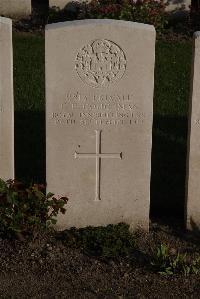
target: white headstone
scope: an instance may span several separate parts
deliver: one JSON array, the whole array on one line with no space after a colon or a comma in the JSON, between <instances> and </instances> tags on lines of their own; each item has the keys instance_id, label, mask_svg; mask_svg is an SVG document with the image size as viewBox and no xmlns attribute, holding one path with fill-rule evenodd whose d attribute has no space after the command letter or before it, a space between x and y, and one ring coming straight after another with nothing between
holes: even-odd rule
<instances>
[{"instance_id":1,"label":"white headstone","mask_svg":"<svg viewBox=\"0 0 200 299\"><path fill-rule=\"evenodd\" d=\"M69 0L49 0L49 7L59 7L61 9L65 8L68 3L73 2Z\"/></svg>"},{"instance_id":2,"label":"white headstone","mask_svg":"<svg viewBox=\"0 0 200 299\"><path fill-rule=\"evenodd\" d=\"M167 6L166 7L166 11L169 12L180 12L189 11L190 9L191 4L191 0L166 0L164 1Z\"/></svg>"},{"instance_id":3,"label":"white headstone","mask_svg":"<svg viewBox=\"0 0 200 299\"><path fill-rule=\"evenodd\" d=\"M31 14L31 0L0 0L0 15L12 17L16 17L27 16Z\"/></svg>"},{"instance_id":4,"label":"white headstone","mask_svg":"<svg viewBox=\"0 0 200 299\"><path fill-rule=\"evenodd\" d=\"M129 22L113 20L85 20L48 25L46 29L46 98L47 178L48 190L57 194L68 196L67 214L59 216L58 228L62 229L74 226L79 227L104 225L122 222L129 223L132 229L142 228L148 231L149 221L150 185L153 102L155 30L153 26Z\"/></svg>"},{"instance_id":5,"label":"white headstone","mask_svg":"<svg viewBox=\"0 0 200 299\"><path fill-rule=\"evenodd\" d=\"M194 43L193 58L191 87L190 110L189 114L188 133L188 147L187 168L187 172L186 185L187 189L186 194L186 225L188 229L200 229L200 32L196 32L194 35Z\"/></svg>"},{"instance_id":6,"label":"white headstone","mask_svg":"<svg viewBox=\"0 0 200 299\"><path fill-rule=\"evenodd\" d=\"M0 178L5 179L14 179L14 116L13 93L13 64L12 41L12 21L6 18L0 17Z\"/></svg>"}]
</instances>

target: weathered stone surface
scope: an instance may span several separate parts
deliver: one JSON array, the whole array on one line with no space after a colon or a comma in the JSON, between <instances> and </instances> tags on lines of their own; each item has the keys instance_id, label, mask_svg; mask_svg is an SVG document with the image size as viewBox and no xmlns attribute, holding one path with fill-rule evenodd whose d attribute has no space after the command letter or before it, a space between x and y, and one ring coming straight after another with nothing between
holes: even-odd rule
<instances>
[{"instance_id":1,"label":"weathered stone surface","mask_svg":"<svg viewBox=\"0 0 200 299\"><path fill-rule=\"evenodd\" d=\"M12 17L27 16L31 14L31 0L0 0L0 15Z\"/></svg>"},{"instance_id":2,"label":"weathered stone surface","mask_svg":"<svg viewBox=\"0 0 200 299\"><path fill-rule=\"evenodd\" d=\"M187 169L187 173L186 184L187 188L186 195L186 225L188 229L200 229L200 83L200 32L196 32L194 35L194 44L193 59L191 87L190 107L188 129L188 146Z\"/></svg>"},{"instance_id":3,"label":"weathered stone surface","mask_svg":"<svg viewBox=\"0 0 200 299\"><path fill-rule=\"evenodd\" d=\"M0 17L0 178L7 179L14 178L14 118L13 95L13 65L12 42L12 21L6 18Z\"/></svg>"},{"instance_id":4,"label":"weathered stone surface","mask_svg":"<svg viewBox=\"0 0 200 299\"><path fill-rule=\"evenodd\" d=\"M147 230L149 225L150 183L153 102L155 30L153 26L129 22L110 20L85 20L48 25L46 29L46 111L47 145L47 180L48 190L57 194L68 196L69 200L66 215L59 215L58 228L62 229L74 226L79 227L105 225L112 223L126 222L134 229L141 228Z\"/></svg>"}]
</instances>

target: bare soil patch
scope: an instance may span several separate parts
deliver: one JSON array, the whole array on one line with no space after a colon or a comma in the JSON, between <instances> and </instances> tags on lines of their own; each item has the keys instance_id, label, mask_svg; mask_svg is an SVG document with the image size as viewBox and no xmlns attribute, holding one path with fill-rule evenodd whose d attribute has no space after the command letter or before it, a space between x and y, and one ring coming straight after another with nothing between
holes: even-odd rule
<instances>
[{"instance_id":1,"label":"bare soil patch","mask_svg":"<svg viewBox=\"0 0 200 299\"><path fill-rule=\"evenodd\" d=\"M151 258L156 246L160 243L168 244L173 252L187 252L190 256L200 252L199 239L199 235L184 232L181 228L172 229L167 226L155 223L151 225L151 229L149 234L140 233L135 235L136 241L136 246L132 254L115 258L106 258L89 254L82 248L71 247L59 234L44 235L31 242L23 242L5 239L0 239L0 297L5 298L9 297L16 298L99 298L199 298L200 290L200 275L174 275L166 276L154 272L150 265Z\"/></svg>"}]
</instances>

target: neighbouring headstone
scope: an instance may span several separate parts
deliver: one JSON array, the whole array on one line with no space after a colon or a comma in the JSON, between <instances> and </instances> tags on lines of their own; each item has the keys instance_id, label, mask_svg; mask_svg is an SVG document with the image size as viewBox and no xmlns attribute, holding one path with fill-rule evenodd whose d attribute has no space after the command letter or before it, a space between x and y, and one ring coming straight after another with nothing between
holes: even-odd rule
<instances>
[{"instance_id":1,"label":"neighbouring headstone","mask_svg":"<svg viewBox=\"0 0 200 299\"><path fill-rule=\"evenodd\" d=\"M59 7L60 9L64 9L68 3L74 2L75 1L67 0L49 0L49 7Z\"/></svg>"},{"instance_id":2,"label":"neighbouring headstone","mask_svg":"<svg viewBox=\"0 0 200 299\"><path fill-rule=\"evenodd\" d=\"M12 17L18 17L27 16L31 14L31 0L0 0L0 15Z\"/></svg>"},{"instance_id":3,"label":"neighbouring headstone","mask_svg":"<svg viewBox=\"0 0 200 299\"><path fill-rule=\"evenodd\" d=\"M122 222L130 224L131 228L148 230L149 222L150 188L152 130L153 102L155 30L153 26L129 22L113 20L84 20L48 25L46 29L46 111L47 165L47 182L48 190L61 196L66 195L69 199L66 215L60 216L58 220L58 229L62 230L73 226L78 227L106 225Z\"/></svg>"},{"instance_id":4,"label":"neighbouring headstone","mask_svg":"<svg viewBox=\"0 0 200 299\"><path fill-rule=\"evenodd\" d=\"M190 10L191 2L191 0L164 0L165 4L167 5L166 7L166 11L169 12L179 13L183 12L182 13Z\"/></svg>"},{"instance_id":5,"label":"neighbouring headstone","mask_svg":"<svg viewBox=\"0 0 200 299\"><path fill-rule=\"evenodd\" d=\"M14 178L14 115L13 92L13 64L12 41L12 21L6 18L0 17L0 178L5 179L5 180Z\"/></svg>"},{"instance_id":6,"label":"neighbouring headstone","mask_svg":"<svg viewBox=\"0 0 200 299\"><path fill-rule=\"evenodd\" d=\"M191 88L190 107L188 129L188 151L187 162L186 193L186 225L188 229L200 229L200 32L196 32L194 35L194 41L192 73Z\"/></svg>"}]
</instances>

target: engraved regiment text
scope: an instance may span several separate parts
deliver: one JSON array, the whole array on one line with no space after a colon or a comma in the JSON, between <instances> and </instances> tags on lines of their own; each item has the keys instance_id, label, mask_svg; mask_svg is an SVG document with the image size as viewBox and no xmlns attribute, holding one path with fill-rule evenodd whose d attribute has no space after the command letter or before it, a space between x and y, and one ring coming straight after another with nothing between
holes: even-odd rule
<instances>
[{"instance_id":1,"label":"engraved regiment text","mask_svg":"<svg viewBox=\"0 0 200 299\"><path fill-rule=\"evenodd\" d=\"M64 101L59 105L58 109L57 109L51 113L50 118L58 125L73 125L84 126L93 125L98 126L105 125L109 126L138 125L143 123L145 118L145 113L141 111L141 110L135 102L132 94L121 95L117 94L113 95L103 94L82 94L78 92L73 93L69 92L66 96Z\"/></svg>"}]
</instances>

